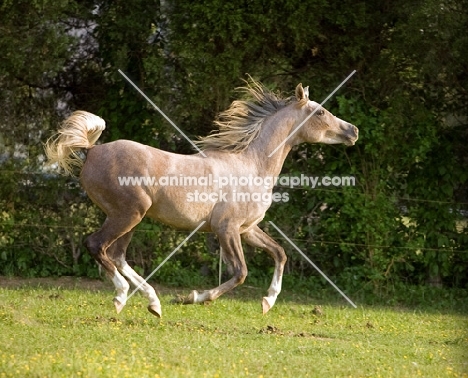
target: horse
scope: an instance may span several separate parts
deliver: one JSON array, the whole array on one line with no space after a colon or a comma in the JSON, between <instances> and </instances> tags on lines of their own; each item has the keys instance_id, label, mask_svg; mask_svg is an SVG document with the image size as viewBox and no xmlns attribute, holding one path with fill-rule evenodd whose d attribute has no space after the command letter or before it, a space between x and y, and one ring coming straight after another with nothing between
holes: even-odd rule
<instances>
[{"instance_id":1,"label":"horse","mask_svg":"<svg viewBox=\"0 0 468 378\"><path fill-rule=\"evenodd\" d=\"M276 196L270 179L278 177L287 156L293 146L303 143L314 143L354 145L358 138L358 127L338 118L314 101L309 100L308 88L298 84L294 95L286 98L269 90L262 84L252 79L242 89L246 97L232 102L228 109L220 113L214 123L219 129L197 140L198 153L183 155L161 150L129 140L118 140L102 144L95 144L105 127L105 120L86 111L76 111L61 124L58 132L44 144L49 163L56 163L63 174L71 174L81 168L80 181L88 196L107 216L101 228L86 238L85 246L113 283L117 293L113 300L117 314L125 307L130 286L125 277L147 298L149 312L158 317L162 316L161 303L155 291L126 261L126 252L135 228L145 216L178 229L213 233L218 237L224 260L230 265L232 277L217 287L200 292L193 290L182 302L186 304L202 303L214 300L244 282L248 273L241 242L265 251L273 258L275 266L273 277L266 296L262 298L262 313L267 313L274 305L281 290L283 271L287 258L283 248L258 226ZM141 181L130 183L121 180L133 178ZM186 179L187 183L176 185L174 181ZM172 178L174 185L166 185ZM166 186L161 184L164 177Z\"/></svg>"}]
</instances>

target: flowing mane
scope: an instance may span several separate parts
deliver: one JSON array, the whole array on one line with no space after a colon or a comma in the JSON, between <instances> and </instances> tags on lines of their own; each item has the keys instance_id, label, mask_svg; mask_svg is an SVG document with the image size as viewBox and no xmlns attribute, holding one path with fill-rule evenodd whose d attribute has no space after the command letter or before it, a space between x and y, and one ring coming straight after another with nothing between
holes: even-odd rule
<instances>
[{"instance_id":1,"label":"flowing mane","mask_svg":"<svg viewBox=\"0 0 468 378\"><path fill-rule=\"evenodd\" d=\"M250 81L246 81L247 87L237 88L246 95L246 100L234 100L228 109L220 113L214 123L220 129L205 137L200 138L196 143L203 150L211 149L226 150L236 153L244 151L258 135L264 120L286 106L291 102L292 98L283 99L274 93L270 91L262 84L250 78Z\"/></svg>"}]
</instances>

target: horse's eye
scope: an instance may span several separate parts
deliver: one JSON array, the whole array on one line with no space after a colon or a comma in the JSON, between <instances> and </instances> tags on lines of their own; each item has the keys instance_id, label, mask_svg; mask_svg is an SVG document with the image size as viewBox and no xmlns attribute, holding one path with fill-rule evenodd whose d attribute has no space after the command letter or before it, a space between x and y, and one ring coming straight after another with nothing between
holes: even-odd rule
<instances>
[{"instance_id":1,"label":"horse's eye","mask_svg":"<svg viewBox=\"0 0 468 378\"><path fill-rule=\"evenodd\" d=\"M318 116L323 116L324 114L324 110L322 109L318 109L320 110L317 110L315 114Z\"/></svg>"}]
</instances>

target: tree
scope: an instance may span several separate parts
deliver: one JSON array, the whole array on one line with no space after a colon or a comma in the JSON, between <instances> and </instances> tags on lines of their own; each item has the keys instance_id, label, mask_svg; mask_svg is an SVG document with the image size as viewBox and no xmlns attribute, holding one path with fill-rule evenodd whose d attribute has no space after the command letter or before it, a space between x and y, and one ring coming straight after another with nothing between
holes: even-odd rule
<instances>
[{"instance_id":1,"label":"tree","mask_svg":"<svg viewBox=\"0 0 468 378\"><path fill-rule=\"evenodd\" d=\"M320 102L355 68L357 73L325 106L360 128L360 138L355 147L301 146L294 150L283 171L288 174L333 175L355 175L357 187L313 190L289 190L290 203L272 207L268 219L288 219L283 229L317 262L349 286L359 286L370 280L375 288L390 282L422 283L428 280L461 286L467 283L462 271L467 267L466 209L468 200L466 171L467 157L466 137L468 73L466 59L468 52L466 0L389 2L303 0L226 2L219 0L163 2L153 1L39 1L2 2L0 46L6 58L0 61L2 92L0 135L5 183L0 202L15 204L12 159L15 149L29 171L41 167L41 141L55 129L57 121L76 108L99 113L108 123L102 141L127 138L175 152L190 153L194 151L116 70L121 69L168 115L192 138L211 132L215 115L240 95L234 90L248 74L288 97L299 82L310 86L310 98ZM293 257L288 266L306 276L313 271ZM259 267L266 263L257 254L253 258ZM140 243L154 257L145 240Z\"/></svg>"}]
</instances>

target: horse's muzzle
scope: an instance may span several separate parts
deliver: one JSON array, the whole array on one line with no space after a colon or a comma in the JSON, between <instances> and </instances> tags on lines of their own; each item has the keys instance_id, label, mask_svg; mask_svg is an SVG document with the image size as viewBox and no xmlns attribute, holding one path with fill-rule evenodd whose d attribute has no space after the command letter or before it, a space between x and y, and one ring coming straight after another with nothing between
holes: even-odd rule
<instances>
[{"instance_id":1,"label":"horse's muzzle","mask_svg":"<svg viewBox=\"0 0 468 378\"><path fill-rule=\"evenodd\" d=\"M350 145L351 146L355 144L358 139L359 131L359 129L355 126L349 123L347 123L346 128L346 134L347 140L345 143L346 145Z\"/></svg>"}]
</instances>

